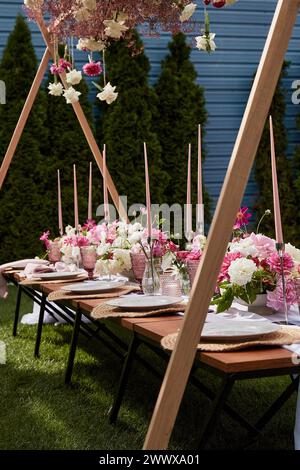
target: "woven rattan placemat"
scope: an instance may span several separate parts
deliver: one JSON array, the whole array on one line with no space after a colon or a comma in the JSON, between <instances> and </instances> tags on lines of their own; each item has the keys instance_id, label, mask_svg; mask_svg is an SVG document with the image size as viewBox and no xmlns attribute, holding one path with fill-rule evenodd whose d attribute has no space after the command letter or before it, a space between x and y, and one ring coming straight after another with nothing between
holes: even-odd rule
<instances>
[{"instance_id":1,"label":"woven rattan placemat","mask_svg":"<svg viewBox=\"0 0 300 470\"><path fill-rule=\"evenodd\" d=\"M177 304L167 308L155 309L156 310L127 311L117 308L110 306L106 303L105 304L99 305L94 308L91 313L91 318L98 320L109 318L137 318L151 316L155 316L173 313L184 312L186 305L181 303L182 304Z\"/></svg>"},{"instance_id":2,"label":"woven rattan placemat","mask_svg":"<svg viewBox=\"0 0 300 470\"><path fill-rule=\"evenodd\" d=\"M258 339L251 341L237 342L215 343L201 342L198 346L197 350L208 352L228 352L255 348L265 346L279 346L288 345L296 343L300 343L300 328L295 328L282 325L278 331L267 335L263 335ZM164 349L172 351L174 349L178 335L178 333L174 333L166 336L162 339L161 344Z\"/></svg>"},{"instance_id":3,"label":"woven rattan placemat","mask_svg":"<svg viewBox=\"0 0 300 470\"><path fill-rule=\"evenodd\" d=\"M68 279L52 280L44 281L40 279L37 278L33 279L25 279L19 284L23 285L38 285L57 284L71 284L88 279L87 275L82 275L72 279Z\"/></svg>"},{"instance_id":4,"label":"woven rattan placemat","mask_svg":"<svg viewBox=\"0 0 300 470\"><path fill-rule=\"evenodd\" d=\"M139 287L135 286L123 286L110 292L95 294L77 294L65 291L66 290L58 290L50 293L47 300L50 301L66 300L67 299L73 300L96 299L105 299L116 298L139 290Z\"/></svg>"}]
</instances>

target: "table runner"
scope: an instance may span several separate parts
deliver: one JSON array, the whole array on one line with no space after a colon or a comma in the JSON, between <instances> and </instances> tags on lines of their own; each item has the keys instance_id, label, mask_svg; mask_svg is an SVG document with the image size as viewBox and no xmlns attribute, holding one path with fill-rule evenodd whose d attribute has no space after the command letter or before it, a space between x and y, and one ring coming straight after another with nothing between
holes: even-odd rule
<instances>
[{"instance_id":1,"label":"table runner","mask_svg":"<svg viewBox=\"0 0 300 470\"><path fill-rule=\"evenodd\" d=\"M242 350L265 346L281 346L294 344L298 342L300 344L300 331L298 328L282 326L278 331L267 335L262 335L259 339L255 340L230 342L213 342L201 341L198 345L198 350L208 352L226 352ZM168 335L162 339L161 343L163 348L171 351L174 349L178 335L178 332L173 334Z\"/></svg>"},{"instance_id":2,"label":"table runner","mask_svg":"<svg viewBox=\"0 0 300 470\"><path fill-rule=\"evenodd\" d=\"M98 320L110 318L136 318L162 315L166 314L183 312L187 306L181 303L173 305L171 307L152 310L130 311L126 311L119 308L114 307L110 306L106 303L96 306L91 313L91 318Z\"/></svg>"},{"instance_id":3,"label":"table runner","mask_svg":"<svg viewBox=\"0 0 300 470\"><path fill-rule=\"evenodd\" d=\"M141 290L138 286L134 286L128 285L130 286L123 286L111 292L95 294L76 294L62 290L58 290L50 293L47 299L49 301L68 300L66 299L73 300L96 299L106 299L119 297L134 292Z\"/></svg>"}]
</instances>

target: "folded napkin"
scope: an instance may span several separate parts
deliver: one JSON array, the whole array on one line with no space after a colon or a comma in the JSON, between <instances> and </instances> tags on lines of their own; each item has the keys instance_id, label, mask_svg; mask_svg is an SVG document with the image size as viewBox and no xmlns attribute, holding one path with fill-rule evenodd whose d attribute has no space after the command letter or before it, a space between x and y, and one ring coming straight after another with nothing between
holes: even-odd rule
<instances>
[{"instance_id":1,"label":"folded napkin","mask_svg":"<svg viewBox=\"0 0 300 470\"><path fill-rule=\"evenodd\" d=\"M32 263L36 263L43 264L44 266L48 264L49 262L45 260L27 259L23 259L25 260L21 260L4 264L0 266L0 298L7 298L8 294L7 283L2 273L6 270L11 268L20 266L20 268L24 268L24 264Z\"/></svg>"},{"instance_id":2,"label":"folded napkin","mask_svg":"<svg viewBox=\"0 0 300 470\"><path fill-rule=\"evenodd\" d=\"M39 263L41 262L37 262L33 263L28 263L24 271L24 274L27 279L31 280L39 277L39 274L55 272L75 272L79 269L74 265L68 265L62 262L58 262L51 266L44 266L46 265Z\"/></svg>"}]
</instances>

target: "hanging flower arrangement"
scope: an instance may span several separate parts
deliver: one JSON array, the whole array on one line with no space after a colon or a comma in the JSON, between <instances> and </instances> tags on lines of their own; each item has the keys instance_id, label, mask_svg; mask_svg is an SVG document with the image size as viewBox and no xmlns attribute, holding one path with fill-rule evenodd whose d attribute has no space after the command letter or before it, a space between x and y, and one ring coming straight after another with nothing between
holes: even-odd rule
<instances>
[{"instance_id":1,"label":"hanging flower arrangement","mask_svg":"<svg viewBox=\"0 0 300 470\"><path fill-rule=\"evenodd\" d=\"M105 62L105 51L112 43L122 39L127 40L128 45L136 54L132 31L139 25L143 25L145 35L157 36L160 31L176 34L181 31L190 32L195 29L194 15L198 5L188 0L109 0L24 0L25 8L29 18L36 21L45 16L49 18L48 25L48 30L52 36L56 51L55 63L51 66L51 71L54 76L54 82L49 85L49 94L56 96L64 95L68 104L78 101L80 94L74 87L82 81L82 72L87 76L93 77L100 76L103 72L103 87L93 82L100 91L97 96L101 101L105 101L109 104L113 103L117 98L116 86L106 82L105 64L94 60L93 54L102 54L102 61ZM195 38L197 48L210 53L216 49L215 34L210 32L210 22L207 8L211 7L220 9L234 3L237 0L200 0L205 12L205 27L201 29L203 34ZM88 53L88 61L84 66L82 71L76 70L74 62L74 37L77 42L76 49ZM58 57L58 46L61 42L67 44L65 58ZM67 88L57 81L60 73L67 73Z\"/></svg>"}]
</instances>

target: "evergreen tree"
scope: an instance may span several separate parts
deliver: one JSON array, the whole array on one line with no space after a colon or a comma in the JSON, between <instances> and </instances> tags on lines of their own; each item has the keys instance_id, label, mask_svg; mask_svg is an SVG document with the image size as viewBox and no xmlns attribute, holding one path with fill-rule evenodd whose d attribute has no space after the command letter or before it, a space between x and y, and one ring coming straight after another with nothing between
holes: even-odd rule
<instances>
[{"instance_id":1,"label":"evergreen tree","mask_svg":"<svg viewBox=\"0 0 300 470\"><path fill-rule=\"evenodd\" d=\"M24 131L0 194L0 262L36 255L40 249L39 236L41 229L47 220L47 213L44 206L43 177L40 170L44 160L41 150L42 146L47 140L45 101L45 94L40 92L37 98ZM7 45L4 51L0 67L0 78L6 82L7 104L0 106L0 154L2 158L5 154L10 140L36 72L37 62L32 43L30 31L22 16L18 16L14 31L10 34Z\"/></svg>"},{"instance_id":2,"label":"evergreen tree","mask_svg":"<svg viewBox=\"0 0 300 470\"><path fill-rule=\"evenodd\" d=\"M299 244L300 240L300 232L298 226L299 221L297 207L297 199L292 177L291 164L290 160L286 157L287 143L287 135L284 122L285 112L286 107L284 90L282 84L282 80L285 75L288 64L285 63L275 92L269 113L273 118L274 133L276 153L278 180L284 237L287 242ZM275 236L274 224L273 207L272 175L271 170L270 137L269 120L267 120L257 154L255 164L255 178L259 187L259 195L255 207L257 214L257 222L268 208L272 211L272 216L265 217L261 227L261 231L270 236Z\"/></svg>"},{"instance_id":3,"label":"evergreen tree","mask_svg":"<svg viewBox=\"0 0 300 470\"><path fill-rule=\"evenodd\" d=\"M45 188L45 201L49 215L47 225L40 228L49 229L57 236L57 200L56 179L57 169L60 169L62 192L63 221L65 226L69 224L74 226L74 202L73 179L73 164L76 164L78 195L79 221L82 225L87 220L89 161L93 162L93 215L95 219L96 208L102 201L102 178L79 123L73 109L72 105L66 103L65 98L52 96L47 94L47 126L49 135L45 148L46 161L43 169L47 184ZM80 104L93 130L93 122L92 107L88 99L88 87L84 79L75 88L81 92ZM49 74L49 79L46 84L47 88L49 82L53 82L53 75Z\"/></svg>"},{"instance_id":4,"label":"evergreen tree","mask_svg":"<svg viewBox=\"0 0 300 470\"><path fill-rule=\"evenodd\" d=\"M100 104L100 115L98 129L98 140L107 144L107 164L120 195L127 195L129 204L145 202L145 187L143 141L147 143L151 184L151 191L153 198L153 203L164 203L164 187L168 182L168 174L162 170L161 149L154 127L156 121L160 120L157 111L157 98L155 92L148 84L148 75L150 68L149 60L143 52L134 56L126 41L122 40L111 46L106 55L108 75L108 79L113 85L117 85L117 90L119 94L117 101L110 105ZM142 49L142 44L136 32L133 37L136 49Z\"/></svg>"},{"instance_id":5,"label":"evergreen tree","mask_svg":"<svg viewBox=\"0 0 300 470\"><path fill-rule=\"evenodd\" d=\"M156 128L162 150L163 160L163 168L170 176L169 184L165 184L165 197L168 204L178 203L184 205L186 200L186 184L187 166L188 144L192 143L193 158L192 163L192 174L193 202L197 202L197 128L198 124L202 125L203 138L207 114L205 107L204 89L196 84L197 73L190 59L191 49L186 42L186 36L182 33L175 35L169 45L170 54L163 60L161 72L156 88L158 99L158 106L159 118L156 123ZM209 219L209 197L205 191L204 200L206 207L206 215Z\"/></svg>"}]
</instances>

